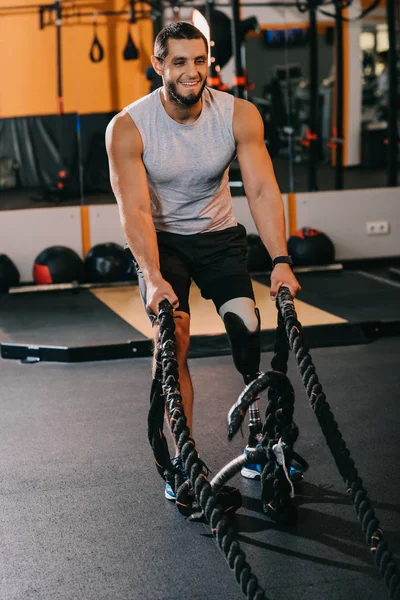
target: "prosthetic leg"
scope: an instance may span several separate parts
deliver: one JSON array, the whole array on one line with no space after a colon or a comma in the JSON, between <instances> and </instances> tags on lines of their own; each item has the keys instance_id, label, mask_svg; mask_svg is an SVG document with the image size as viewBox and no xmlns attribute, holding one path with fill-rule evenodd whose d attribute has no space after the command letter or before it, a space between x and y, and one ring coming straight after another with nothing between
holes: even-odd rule
<instances>
[{"instance_id":1,"label":"prosthetic leg","mask_svg":"<svg viewBox=\"0 0 400 600\"><path fill-rule=\"evenodd\" d=\"M259 367L261 350L260 329L260 321L259 310L255 308L258 325L255 331L250 331L241 317L234 312L225 312L223 317L226 329L231 345L233 360L237 370L242 374L246 386L260 375ZM253 449L261 443L262 433L262 421L260 415L258 400L255 400L249 408L249 433L248 444L245 449L245 454L248 449ZM295 437L283 441L291 453L288 462L290 466L289 475L292 482L302 480L304 471L308 469L308 463L292 450ZM261 465L250 463L241 469L242 476L251 479L260 479L261 473ZM243 306L243 313L248 323L254 323L253 315L245 311ZM293 423L290 427L290 431L297 429Z\"/></svg>"},{"instance_id":2,"label":"prosthetic leg","mask_svg":"<svg viewBox=\"0 0 400 600\"><path fill-rule=\"evenodd\" d=\"M255 307L255 311L258 323L257 329L253 332L249 331L241 317L233 312L226 312L223 317L225 326L230 342L233 360L236 368L243 377L246 386L259 376L260 372L259 369L261 348L260 339L260 317L258 309ZM248 446L254 448L261 439L262 422L260 415L258 400L254 401L249 410L249 433Z\"/></svg>"}]
</instances>

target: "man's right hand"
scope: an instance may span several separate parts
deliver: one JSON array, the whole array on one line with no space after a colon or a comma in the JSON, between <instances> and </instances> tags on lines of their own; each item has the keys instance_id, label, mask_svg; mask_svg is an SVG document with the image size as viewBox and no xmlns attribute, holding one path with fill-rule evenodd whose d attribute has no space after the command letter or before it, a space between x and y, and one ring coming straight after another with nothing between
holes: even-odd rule
<instances>
[{"instance_id":1,"label":"man's right hand","mask_svg":"<svg viewBox=\"0 0 400 600\"><path fill-rule=\"evenodd\" d=\"M178 299L171 285L164 279L161 278L156 281L146 281L146 296L147 298L146 309L156 315L158 315L160 302L165 299L169 301L173 308L177 308L179 304Z\"/></svg>"}]
</instances>

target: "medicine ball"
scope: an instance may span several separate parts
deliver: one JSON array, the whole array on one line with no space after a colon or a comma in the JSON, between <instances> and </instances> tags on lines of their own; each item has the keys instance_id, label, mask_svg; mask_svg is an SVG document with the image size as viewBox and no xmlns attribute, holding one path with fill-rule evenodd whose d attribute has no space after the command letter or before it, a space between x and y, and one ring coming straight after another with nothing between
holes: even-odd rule
<instances>
[{"instance_id":1,"label":"medicine ball","mask_svg":"<svg viewBox=\"0 0 400 600\"><path fill-rule=\"evenodd\" d=\"M247 267L250 272L258 272L271 270L272 266L272 262L269 254L267 250L262 242L260 237L256 234L247 234Z\"/></svg>"},{"instance_id":2,"label":"medicine ball","mask_svg":"<svg viewBox=\"0 0 400 600\"><path fill-rule=\"evenodd\" d=\"M133 279L133 272L132 261L129 260L121 246L115 243L110 243L97 244L89 251L85 258L84 263L85 277L87 282L94 283L102 283L124 281Z\"/></svg>"},{"instance_id":3,"label":"medicine ball","mask_svg":"<svg viewBox=\"0 0 400 600\"><path fill-rule=\"evenodd\" d=\"M18 269L8 256L4 254L0 254L0 292L7 292L10 287L13 287L18 285L20 281L20 275Z\"/></svg>"},{"instance_id":4,"label":"medicine ball","mask_svg":"<svg viewBox=\"0 0 400 600\"><path fill-rule=\"evenodd\" d=\"M332 241L326 234L316 229L305 227L298 231L288 239L288 250L295 266L310 266L325 265L333 263L335 259L335 249Z\"/></svg>"},{"instance_id":5,"label":"medicine ball","mask_svg":"<svg viewBox=\"0 0 400 600\"><path fill-rule=\"evenodd\" d=\"M82 282L84 274L83 267L83 261L76 252L69 248L62 246L52 246L42 251L35 259L33 269L33 277L37 285L61 283L70 283L74 281Z\"/></svg>"}]
</instances>

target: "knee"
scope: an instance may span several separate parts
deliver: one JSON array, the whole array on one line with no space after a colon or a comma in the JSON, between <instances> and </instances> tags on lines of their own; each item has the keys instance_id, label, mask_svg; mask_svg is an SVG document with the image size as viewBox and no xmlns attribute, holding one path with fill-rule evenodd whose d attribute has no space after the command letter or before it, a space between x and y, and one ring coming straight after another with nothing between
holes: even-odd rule
<instances>
[{"instance_id":1,"label":"knee","mask_svg":"<svg viewBox=\"0 0 400 600\"><path fill-rule=\"evenodd\" d=\"M178 362L181 364L186 361L189 349L190 341L190 318L188 314L175 311L174 317L175 329L174 334L176 346L176 353ZM158 346L160 332L158 322L153 327L153 334L155 354L156 357L156 350Z\"/></svg>"},{"instance_id":2,"label":"knee","mask_svg":"<svg viewBox=\"0 0 400 600\"><path fill-rule=\"evenodd\" d=\"M190 318L186 313L182 313L183 316L179 315L179 314L175 316L175 335L176 345L177 359L179 363L186 362L189 350L190 340Z\"/></svg>"}]
</instances>

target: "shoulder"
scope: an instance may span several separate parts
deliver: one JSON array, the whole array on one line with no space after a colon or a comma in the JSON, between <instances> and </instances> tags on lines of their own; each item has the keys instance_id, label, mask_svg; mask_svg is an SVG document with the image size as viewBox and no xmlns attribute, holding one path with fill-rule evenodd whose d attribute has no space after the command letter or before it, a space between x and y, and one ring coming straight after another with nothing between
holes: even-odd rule
<instances>
[{"instance_id":1,"label":"shoulder","mask_svg":"<svg viewBox=\"0 0 400 600\"><path fill-rule=\"evenodd\" d=\"M115 115L106 128L106 147L108 152L110 153L122 151L138 152L142 153L142 140L138 129L134 121L127 111L124 108L122 111Z\"/></svg>"},{"instance_id":2,"label":"shoulder","mask_svg":"<svg viewBox=\"0 0 400 600\"><path fill-rule=\"evenodd\" d=\"M141 97L131 103L124 108L125 111L132 115L139 115L142 111L146 111L152 103L156 102L160 93L161 88L157 88L156 90Z\"/></svg>"},{"instance_id":3,"label":"shoulder","mask_svg":"<svg viewBox=\"0 0 400 600\"><path fill-rule=\"evenodd\" d=\"M247 100L234 97L234 109L235 115L239 118L247 117L251 118L257 115L259 116L259 112L255 105L251 102Z\"/></svg>"},{"instance_id":4,"label":"shoulder","mask_svg":"<svg viewBox=\"0 0 400 600\"><path fill-rule=\"evenodd\" d=\"M206 92L205 98L210 102L215 102L220 105L231 106L233 107L234 99L235 99L233 95L229 93L212 88L207 86L204 91Z\"/></svg>"},{"instance_id":5,"label":"shoulder","mask_svg":"<svg viewBox=\"0 0 400 600\"><path fill-rule=\"evenodd\" d=\"M244 141L257 138L261 135L263 138L264 134L264 125L260 113L254 104L246 100L238 98L234 98L233 130L236 141Z\"/></svg>"}]
</instances>

